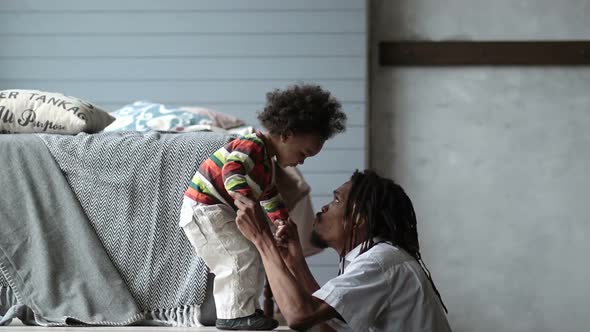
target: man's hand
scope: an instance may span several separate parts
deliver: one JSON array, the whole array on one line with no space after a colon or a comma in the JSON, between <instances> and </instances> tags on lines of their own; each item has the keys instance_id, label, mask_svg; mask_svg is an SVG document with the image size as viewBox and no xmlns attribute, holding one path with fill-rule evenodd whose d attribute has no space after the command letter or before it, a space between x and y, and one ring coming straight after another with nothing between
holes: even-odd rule
<instances>
[{"instance_id":1,"label":"man's hand","mask_svg":"<svg viewBox=\"0 0 590 332\"><path fill-rule=\"evenodd\" d=\"M294 263L296 259L304 257L299 238L297 228L297 226L290 218L286 221L282 221L277 225L277 229L275 235L275 239L281 255L284 261L289 265L289 263Z\"/></svg>"},{"instance_id":2,"label":"man's hand","mask_svg":"<svg viewBox=\"0 0 590 332\"><path fill-rule=\"evenodd\" d=\"M272 234L269 225L263 212L259 204L255 201L238 193L233 192L231 195L234 199L234 203L238 209L237 212L236 223L238 228L246 238L256 245L256 242L260 240L265 236L270 236L272 239Z\"/></svg>"}]
</instances>

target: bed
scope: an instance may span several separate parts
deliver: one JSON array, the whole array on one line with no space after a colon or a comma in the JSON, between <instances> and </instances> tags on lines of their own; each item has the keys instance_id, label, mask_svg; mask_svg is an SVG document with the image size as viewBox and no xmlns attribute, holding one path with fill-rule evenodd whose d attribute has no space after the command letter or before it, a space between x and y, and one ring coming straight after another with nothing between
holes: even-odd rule
<instances>
[{"instance_id":1,"label":"bed","mask_svg":"<svg viewBox=\"0 0 590 332\"><path fill-rule=\"evenodd\" d=\"M236 135L224 131L175 133L159 132L116 131L67 135L45 134L8 134L0 135L0 266L0 325L8 325L15 317L30 325L59 326L84 324L93 325L157 325L190 326L215 325L215 311L211 291L213 277L202 260L197 256L177 224L183 190L201 162ZM295 168L277 172L278 186L303 234L309 230L307 223L313 218L308 186ZM316 251L306 243L304 247L308 254Z\"/></svg>"}]
</instances>

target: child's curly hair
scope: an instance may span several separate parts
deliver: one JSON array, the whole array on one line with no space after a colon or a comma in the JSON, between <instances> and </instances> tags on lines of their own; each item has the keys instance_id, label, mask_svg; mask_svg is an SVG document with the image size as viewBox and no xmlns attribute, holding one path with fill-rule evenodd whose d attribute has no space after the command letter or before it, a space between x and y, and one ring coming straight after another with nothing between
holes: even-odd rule
<instances>
[{"instance_id":1,"label":"child's curly hair","mask_svg":"<svg viewBox=\"0 0 590 332\"><path fill-rule=\"evenodd\" d=\"M278 89L266 94L267 102L263 111L258 114L258 118L262 125L272 134L282 135L290 131L295 134L306 133L310 133L317 134L324 139L328 139L345 130L346 114L342 112L340 103L327 90L323 90L319 85L305 84L293 85L282 91Z\"/></svg>"}]
</instances>

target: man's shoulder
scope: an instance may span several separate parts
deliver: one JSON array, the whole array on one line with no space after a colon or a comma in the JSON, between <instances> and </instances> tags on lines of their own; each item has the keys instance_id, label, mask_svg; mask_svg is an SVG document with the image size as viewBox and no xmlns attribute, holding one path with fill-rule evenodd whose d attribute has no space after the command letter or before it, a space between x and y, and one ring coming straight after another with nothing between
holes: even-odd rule
<instances>
[{"instance_id":1,"label":"man's shoulder","mask_svg":"<svg viewBox=\"0 0 590 332\"><path fill-rule=\"evenodd\" d=\"M384 270L400 266L405 264L408 262L412 262L416 260L411 256L404 250L390 244L383 242L375 245L370 249L361 255L357 257L358 260L363 261L372 261L379 264Z\"/></svg>"}]
</instances>

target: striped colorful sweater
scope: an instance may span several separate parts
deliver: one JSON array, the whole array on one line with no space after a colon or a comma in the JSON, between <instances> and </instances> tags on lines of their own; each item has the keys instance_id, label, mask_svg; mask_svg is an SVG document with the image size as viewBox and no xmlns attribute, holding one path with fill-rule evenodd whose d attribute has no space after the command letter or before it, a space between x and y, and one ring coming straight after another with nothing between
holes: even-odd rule
<instances>
[{"instance_id":1,"label":"striped colorful sweater","mask_svg":"<svg viewBox=\"0 0 590 332\"><path fill-rule=\"evenodd\" d=\"M288 212L275 184L274 177L274 163L268 155L265 143L261 137L261 133L257 132L234 139L225 146L218 150L208 159L203 162L191 181L185 193L186 196L200 203L209 205L214 204L226 204L236 210L233 199L227 192L236 192L259 201L273 223L279 220L287 220Z\"/></svg>"}]
</instances>

